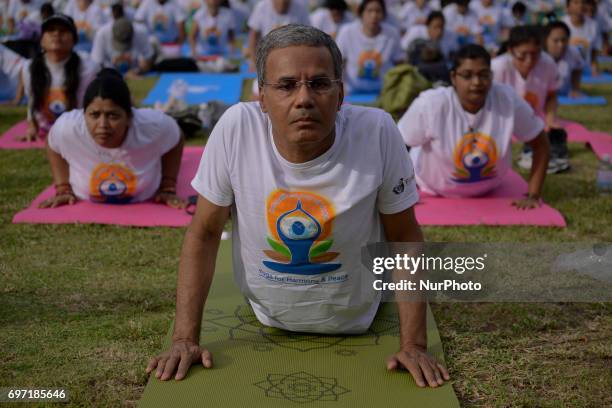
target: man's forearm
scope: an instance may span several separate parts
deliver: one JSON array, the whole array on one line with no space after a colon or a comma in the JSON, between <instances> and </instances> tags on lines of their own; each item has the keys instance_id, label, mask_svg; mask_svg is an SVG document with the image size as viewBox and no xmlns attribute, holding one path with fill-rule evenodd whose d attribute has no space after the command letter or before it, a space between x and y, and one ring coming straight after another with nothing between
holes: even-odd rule
<instances>
[{"instance_id":1,"label":"man's forearm","mask_svg":"<svg viewBox=\"0 0 612 408\"><path fill-rule=\"evenodd\" d=\"M533 150L533 162L530 174L528 190L529 194L539 198L541 195L542 187L545 179L548 166L549 156L549 142L546 133L542 132L530 146Z\"/></svg>"},{"instance_id":2,"label":"man's forearm","mask_svg":"<svg viewBox=\"0 0 612 408\"><path fill-rule=\"evenodd\" d=\"M210 236L200 237L194 233L190 227L185 236L179 266L176 301L176 317L172 341L187 340L199 342L200 327L203 309L212 281L214 273L217 253L219 245L219 237Z\"/></svg>"},{"instance_id":3,"label":"man's forearm","mask_svg":"<svg viewBox=\"0 0 612 408\"><path fill-rule=\"evenodd\" d=\"M416 345L426 348L427 344L426 317L426 302L418 302L398 301L398 310L400 322L400 349L407 347Z\"/></svg>"}]
</instances>

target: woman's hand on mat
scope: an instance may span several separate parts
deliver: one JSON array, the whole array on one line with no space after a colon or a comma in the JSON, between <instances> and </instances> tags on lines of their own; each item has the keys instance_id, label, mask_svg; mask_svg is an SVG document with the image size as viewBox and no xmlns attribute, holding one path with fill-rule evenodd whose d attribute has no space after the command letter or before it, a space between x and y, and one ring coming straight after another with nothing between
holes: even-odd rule
<instances>
[{"instance_id":1,"label":"woman's hand on mat","mask_svg":"<svg viewBox=\"0 0 612 408\"><path fill-rule=\"evenodd\" d=\"M427 352L425 347L414 345L402 347L400 351L387 360L387 370L405 369L408 370L419 387L425 387L428 385L433 388L443 385L444 381L448 381L450 377L447 369L437 362L437 360Z\"/></svg>"},{"instance_id":2,"label":"woman's hand on mat","mask_svg":"<svg viewBox=\"0 0 612 408\"><path fill-rule=\"evenodd\" d=\"M155 370L155 377L163 381L170 379L176 371L175 379L180 380L185 377L191 365L201 361L202 365L206 368L212 368L212 355L207 349L200 347L198 343L191 341L174 341L169 351L163 353L156 357L151 359L146 369L147 374Z\"/></svg>"},{"instance_id":3,"label":"woman's hand on mat","mask_svg":"<svg viewBox=\"0 0 612 408\"><path fill-rule=\"evenodd\" d=\"M158 192L154 198L154 202L159 203L165 204L171 208L180 209L185 209L187 206L187 201L182 199L175 194L177 193L169 192Z\"/></svg>"},{"instance_id":4,"label":"woman's hand on mat","mask_svg":"<svg viewBox=\"0 0 612 408\"><path fill-rule=\"evenodd\" d=\"M78 200L75 195L71 192L65 192L63 193L57 194L49 199L45 200L38 205L39 208L54 208L65 205L71 205L75 204Z\"/></svg>"},{"instance_id":5,"label":"woman's hand on mat","mask_svg":"<svg viewBox=\"0 0 612 408\"><path fill-rule=\"evenodd\" d=\"M522 199L516 200L512 202L512 205L518 208L519 209L532 209L537 208L541 206L541 199L534 197L527 197Z\"/></svg>"}]
</instances>

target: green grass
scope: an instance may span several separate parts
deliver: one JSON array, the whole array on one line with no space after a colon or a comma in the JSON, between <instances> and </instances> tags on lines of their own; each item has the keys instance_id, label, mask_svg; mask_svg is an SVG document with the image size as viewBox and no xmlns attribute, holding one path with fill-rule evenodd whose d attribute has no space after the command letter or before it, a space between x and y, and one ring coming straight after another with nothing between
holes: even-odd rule
<instances>
[{"instance_id":1,"label":"green grass","mask_svg":"<svg viewBox=\"0 0 612 408\"><path fill-rule=\"evenodd\" d=\"M174 313L174 297L177 263L184 229L160 228L131 228L89 225L14 225L10 223L13 215L28 204L51 180L44 152L39 150L17 151L0 150L0 277L0 351L0 387L17 386L23 388L59 387L69 390L72 401L66 406L134 406L142 393L147 380L144 370L148 358L157 353ZM610 304L445 304L432 306L440 328L455 391L464 407L611 407L612 313ZM427 240L461 242L612 241L612 199L598 195L593 184L597 163L594 155L583 144L570 144L572 171L548 177L544 194L547 201L562 212L568 221L568 228L498 227L424 228ZM563 117L581 121L591 128L612 132L612 107L561 108ZM24 108L0 109L0 133L24 116ZM131 84L136 100L141 100L152 83L151 78ZM612 86L587 89L591 94L603 94L612 102Z\"/></svg>"}]
</instances>

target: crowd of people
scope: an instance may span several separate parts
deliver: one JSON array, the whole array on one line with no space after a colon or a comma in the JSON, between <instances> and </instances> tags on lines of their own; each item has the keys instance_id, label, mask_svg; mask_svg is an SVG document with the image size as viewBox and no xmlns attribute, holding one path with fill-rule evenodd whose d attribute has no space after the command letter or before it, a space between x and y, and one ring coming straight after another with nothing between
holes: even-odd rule
<instances>
[{"instance_id":1,"label":"crowd of people","mask_svg":"<svg viewBox=\"0 0 612 408\"><path fill-rule=\"evenodd\" d=\"M567 136L556 119L557 95L580 96L580 76L599 74L598 56L609 52L608 38L612 0L527 1L459 0L449 2L434 0L364 0L359 3L342 0L289 0L231 1L139 0L132 1L82 0L0 0L4 44L0 46L0 95L6 103L20 104L26 95L28 128L23 140L45 139L62 113L83 108L86 91L101 68L113 68L126 79L149 72L156 62L176 58L176 45L188 44L188 59L213 56L226 57L239 51L255 70L257 43L274 28L290 24L311 25L334 38L343 57L343 92L380 92L386 72L400 64L411 63L440 89L421 94L399 122L406 144L410 147L422 190L441 195L482 195L498 184L510 163L511 136L526 141L518 165L533 172L533 196L539 198L543 177L539 170L547 155L541 150L550 145L550 156L545 174L568 170ZM476 68L463 69L466 54L480 63ZM255 80L253 90L256 98L262 84ZM464 102L477 97L482 101L475 105ZM130 119L139 116L126 111Z\"/></svg>"}]
</instances>

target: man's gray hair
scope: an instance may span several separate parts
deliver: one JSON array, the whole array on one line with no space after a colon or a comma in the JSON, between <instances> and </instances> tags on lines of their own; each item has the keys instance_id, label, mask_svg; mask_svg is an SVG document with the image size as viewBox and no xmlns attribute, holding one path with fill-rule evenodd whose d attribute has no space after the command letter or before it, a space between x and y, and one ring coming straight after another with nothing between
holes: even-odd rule
<instances>
[{"instance_id":1,"label":"man's gray hair","mask_svg":"<svg viewBox=\"0 0 612 408\"><path fill-rule=\"evenodd\" d=\"M342 79L342 55L337 45L332 37L320 30L309 26L294 24L290 24L274 29L261 39L257 47L256 54L256 66L259 85L263 86L265 79L265 66L269 53L275 49L297 46L326 47L329 51L332 57L335 79Z\"/></svg>"}]
</instances>

